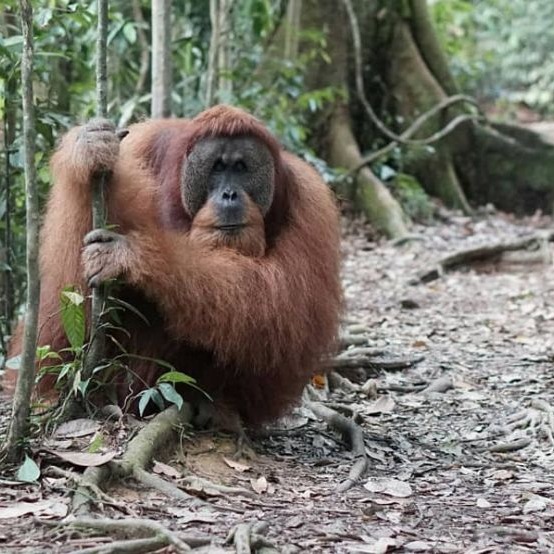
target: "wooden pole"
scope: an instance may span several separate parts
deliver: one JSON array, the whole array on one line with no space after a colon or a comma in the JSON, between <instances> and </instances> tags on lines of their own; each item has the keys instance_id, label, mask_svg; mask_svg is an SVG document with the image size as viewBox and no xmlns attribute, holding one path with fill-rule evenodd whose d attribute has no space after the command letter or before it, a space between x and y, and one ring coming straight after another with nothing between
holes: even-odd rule
<instances>
[{"instance_id":1,"label":"wooden pole","mask_svg":"<svg viewBox=\"0 0 554 554\"><path fill-rule=\"evenodd\" d=\"M108 113L107 94L107 39L108 17L108 0L97 0L97 45L96 82L96 116L102 118L106 118ZM88 379L97 365L104 356L105 350L105 336L102 324L102 315L107 295L106 287L102 285L92 290L91 321L90 342L83 370L83 378ZM93 184L92 217L93 229L101 228L106 225L105 192L107 177L107 173L102 173L95 178Z\"/></svg>"}]
</instances>

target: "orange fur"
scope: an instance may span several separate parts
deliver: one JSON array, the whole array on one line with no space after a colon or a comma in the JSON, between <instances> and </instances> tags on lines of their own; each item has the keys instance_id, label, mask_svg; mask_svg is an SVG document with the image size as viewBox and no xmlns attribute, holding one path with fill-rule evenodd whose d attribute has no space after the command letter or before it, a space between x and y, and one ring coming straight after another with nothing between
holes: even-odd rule
<instances>
[{"instance_id":1,"label":"orange fur","mask_svg":"<svg viewBox=\"0 0 554 554\"><path fill-rule=\"evenodd\" d=\"M311 166L281 149L269 132L252 116L235 108L219 105L190 120L155 120L134 125L123 141L108 192L110 220L125 237L116 254L101 250L96 261L109 273L122 276L127 285L121 294L151 319L150 328L131 315L125 323L130 335L125 347L138 354L167 360L185 373L193 375L215 400L238 413L246 422L254 424L276 418L295 402L334 344L341 304L339 276L339 234L338 215L332 194ZM207 136L236 136L253 135L266 143L275 160L275 192L272 206L264 219L251 200L248 204L249 226L230 241L211 229L214 217L209 203L191 220L181 204L179 182L183 162L196 141ZM60 288L72 282L84 287L80 256L83 237L90 228L90 162L74 159L76 130L69 133L51 162L54 181L42 234L41 257L43 292L40 314L41 327L40 342L60 349L67 345L56 313ZM163 370L150 362L138 361L132 369L141 379L120 386L120 399L153 383ZM52 387L52 381L42 383L42 390Z\"/></svg>"}]
</instances>

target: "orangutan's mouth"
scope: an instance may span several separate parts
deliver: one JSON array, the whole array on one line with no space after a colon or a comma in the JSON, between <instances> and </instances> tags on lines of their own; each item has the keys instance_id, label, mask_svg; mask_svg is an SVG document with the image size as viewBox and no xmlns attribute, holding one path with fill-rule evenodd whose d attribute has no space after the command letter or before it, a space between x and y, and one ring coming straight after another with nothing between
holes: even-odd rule
<instances>
[{"instance_id":1,"label":"orangutan's mouth","mask_svg":"<svg viewBox=\"0 0 554 554\"><path fill-rule=\"evenodd\" d=\"M236 224L222 225L217 227L217 230L227 233L236 233L240 231L247 226L243 223L239 223L241 224Z\"/></svg>"}]
</instances>

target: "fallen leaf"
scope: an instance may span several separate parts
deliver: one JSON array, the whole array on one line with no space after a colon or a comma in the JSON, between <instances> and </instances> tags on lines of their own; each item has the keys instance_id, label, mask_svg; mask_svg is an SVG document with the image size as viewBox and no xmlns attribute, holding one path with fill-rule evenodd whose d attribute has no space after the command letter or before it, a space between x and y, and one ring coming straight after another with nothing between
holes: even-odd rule
<instances>
[{"instance_id":1,"label":"fallen leaf","mask_svg":"<svg viewBox=\"0 0 554 554\"><path fill-rule=\"evenodd\" d=\"M491 474L491 478L499 480L505 480L512 479L513 477L513 472L508 470L502 469L500 470L495 471Z\"/></svg>"},{"instance_id":2,"label":"fallen leaf","mask_svg":"<svg viewBox=\"0 0 554 554\"><path fill-rule=\"evenodd\" d=\"M548 505L548 501L547 499L537 495L533 495L533 497L528 500L523 507L523 513L527 514L535 512L544 511Z\"/></svg>"},{"instance_id":3,"label":"fallen leaf","mask_svg":"<svg viewBox=\"0 0 554 554\"><path fill-rule=\"evenodd\" d=\"M257 479L251 479L250 482L252 487L254 491L260 494L267 491L268 489L268 484L267 479L263 476L262 476Z\"/></svg>"},{"instance_id":4,"label":"fallen leaf","mask_svg":"<svg viewBox=\"0 0 554 554\"><path fill-rule=\"evenodd\" d=\"M370 480L363 486L369 491L399 498L405 498L411 496L413 493L411 486L406 482L395 479L382 479L378 480Z\"/></svg>"},{"instance_id":5,"label":"fallen leaf","mask_svg":"<svg viewBox=\"0 0 554 554\"><path fill-rule=\"evenodd\" d=\"M388 413L392 412L395 406L395 403L392 397L387 395L383 395L385 396L381 396L376 400L372 402L366 407L364 407L364 412L370 415L384 413Z\"/></svg>"},{"instance_id":6,"label":"fallen leaf","mask_svg":"<svg viewBox=\"0 0 554 554\"><path fill-rule=\"evenodd\" d=\"M479 508L490 508L491 506L490 502L483 498L478 498L476 503Z\"/></svg>"},{"instance_id":7,"label":"fallen leaf","mask_svg":"<svg viewBox=\"0 0 554 554\"><path fill-rule=\"evenodd\" d=\"M57 501L40 513L42 517L48 516L58 518L64 517L68 514L69 508L67 504L61 501Z\"/></svg>"},{"instance_id":8,"label":"fallen leaf","mask_svg":"<svg viewBox=\"0 0 554 554\"><path fill-rule=\"evenodd\" d=\"M180 472L171 466L158 461L154 461L153 467L152 469L154 473L161 474L173 478L179 478L182 476Z\"/></svg>"},{"instance_id":9,"label":"fallen leaf","mask_svg":"<svg viewBox=\"0 0 554 554\"><path fill-rule=\"evenodd\" d=\"M9 507L0 508L0 519L16 518L26 514L44 512L58 502L51 500L43 500L36 502L19 502L11 503Z\"/></svg>"},{"instance_id":10,"label":"fallen leaf","mask_svg":"<svg viewBox=\"0 0 554 554\"><path fill-rule=\"evenodd\" d=\"M81 437L93 434L100 428L100 423L91 419L83 418L79 418L61 424L54 432L54 436L58 438L74 438Z\"/></svg>"},{"instance_id":11,"label":"fallen leaf","mask_svg":"<svg viewBox=\"0 0 554 554\"><path fill-rule=\"evenodd\" d=\"M377 540L372 546L374 554L385 554L389 551L395 550L397 545L396 540L388 537L382 537Z\"/></svg>"},{"instance_id":12,"label":"fallen leaf","mask_svg":"<svg viewBox=\"0 0 554 554\"><path fill-rule=\"evenodd\" d=\"M411 552L426 552L430 550L431 550L431 545L429 543L422 541L411 541L413 542L405 543L403 546L404 549Z\"/></svg>"},{"instance_id":13,"label":"fallen leaf","mask_svg":"<svg viewBox=\"0 0 554 554\"><path fill-rule=\"evenodd\" d=\"M18 480L25 482L36 482L40 476L40 469L36 463L29 456L25 455L25 460L18 470L16 476Z\"/></svg>"},{"instance_id":14,"label":"fallen leaf","mask_svg":"<svg viewBox=\"0 0 554 554\"><path fill-rule=\"evenodd\" d=\"M103 453L89 453L65 451L60 451L47 449L46 451L74 465L85 467L92 467L99 466L113 459L118 454L114 451Z\"/></svg>"},{"instance_id":15,"label":"fallen leaf","mask_svg":"<svg viewBox=\"0 0 554 554\"><path fill-rule=\"evenodd\" d=\"M236 461L223 457L224 462L230 467L235 470L241 472L249 471L251 468L251 466L246 465Z\"/></svg>"}]
</instances>

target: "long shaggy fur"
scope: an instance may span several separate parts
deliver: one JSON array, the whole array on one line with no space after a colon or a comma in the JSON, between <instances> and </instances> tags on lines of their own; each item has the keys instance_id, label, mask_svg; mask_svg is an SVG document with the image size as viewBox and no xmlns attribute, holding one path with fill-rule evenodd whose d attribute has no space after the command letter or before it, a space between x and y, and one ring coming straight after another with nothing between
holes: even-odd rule
<instances>
[{"instance_id":1,"label":"long shaggy fur","mask_svg":"<svg viewBox=\"0 0 554 554\"><path fill-rule=\"evenodd\" d=\"M317 173L297 157L282 150L276 140L256 119L241 110L219 105L190 120L157 120L135 124L122 142L108 192L110 220L127 239L130 251L122 296L150 318L150 327L131 314L124 323L131 335L124 346L132 353L165 360L196 379L221 405L238 413L247 423L256 424L276 418L298 399L304 386L321 367L322 359L334 345L341 303L339 276L339 235L338 214L332 195ZM275 163L275 193L273 203L264 220L249 206L253 222L251 234L234 244L215 244L203 229L212 216L208 205L191 221L180 199L181 171L187 155L199 139L212 136L246 136L261 138L272 153ZM41 251L42 295L40 314L40 342L59 350L67 346L58 314L59 291L71 282L85 288L80 260L83 238L90 229L90 177L96 160L74 158L78 129L67 134L51 162L54 181L43 226ZM130 384L120 375L119 401L153 383L164 370L152 362L130 361L136 377ZM41 391L52 388L52 380L42 380ZM16 354L20 347L16 335L11 354Z\"/></svg>"}]
</instances>

